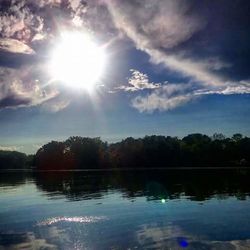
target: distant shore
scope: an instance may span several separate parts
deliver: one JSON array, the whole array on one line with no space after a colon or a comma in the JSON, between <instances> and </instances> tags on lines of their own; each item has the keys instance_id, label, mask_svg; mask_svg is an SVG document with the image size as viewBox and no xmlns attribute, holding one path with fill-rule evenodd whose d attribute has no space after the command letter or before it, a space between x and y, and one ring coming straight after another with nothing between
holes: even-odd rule
<instances>
[{"instance_id":1,"label":"distant shore","mask_svg":"<svg viewBox=\"0 0 250 250\"><path fill-rule=\"evenodd\" d=\"M157 170L161 171L174 170L220 170L250 170L250 166L243 166L245 167L239 166L241 167L169 167L165 168L161 167L157 168L117 168L97 169L73 169L69 170L63 169L53 169L47 170L29 169L0 169L0 172L98 172L117 171L150 171Z\"/></svg>"},{"instance_id":2,"label":"distant shore","mask_svg":"<svg viewBox=\"0 0 250 250\"><path fill-rule=\"evenodd\" d=\"M229 138L221 134L215 134L211 137L203 134L196 133L185 136L181 139L177 137L153 135L140 138L135 138L129 137L119 142L110 144L102 140L98 137L94 138L73 136L64 141L52 141L44 145L33 155L27 155L23 153L12 151L0 151L0 169L22 169L54 171L56 170L61 171L65 170L68 171L91 171L136 170L142 170L157 169L161 170L166 169L170 170L199 169L246 169L250 164L250 138L239 134L235 134Z\"/></svg>"}]
</instances>

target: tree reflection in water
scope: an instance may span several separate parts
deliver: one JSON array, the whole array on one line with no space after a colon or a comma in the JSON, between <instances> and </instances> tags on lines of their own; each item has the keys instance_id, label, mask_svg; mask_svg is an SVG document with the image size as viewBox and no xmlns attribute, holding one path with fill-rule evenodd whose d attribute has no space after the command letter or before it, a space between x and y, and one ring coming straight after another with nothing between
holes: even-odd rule
<instances>
[{"instance_id":1,"label":"tree reflection in water","mask_svg":"<svg viewBox=\"0 0 250 250\"><path fill-rule=\"evenodd\" d=\"M43 191L47 195L53 197L53 195L61 195L72 201L76 200L93 199L99 198L111 191L118 191L122 193L124 197L131 199L138 197L144 196L149 200L160 200L177 199L184 196L188 199L198 201L203 201L215 197L218 199L224 199L230 196L234 196L240 199L245 199L250 193L249 179L250 175L249 171L237 170L185 170L166 170L126 171L59 171L23 172L1 173L0 178L0 187L21 185L28 181L35 183L39 190Z\"/></svg>"},{"instance_id":2,"label":"tree reflection in water","mask_svg":"<svg viewBox=\"0 0 250 250\"><path fill-rule=\"evenodd\" d=\"M233 215L234 220L225 221L222 211L216 211L216 217L210 216L209 206L200 206L199 203L209 204L208 200L234 198L240 202L248 197L250 193L250 187L248 183L250 173L238 170L194 170L182 170L110 171L62 171L24 172L0 173L0 192L7 188L11 190L20 189L25 185L34 189L32 193L24 195L27 199L27 207L17 206L18 213L12 215L15 221L10 221L6 218L5 223L9 223L10 229L14 225L17 216L24 218L18 225L23 230L0 231L0 248L6 246L21 249L26 246L32 249L70 249L74 247L78 249L83 249L88 246L97 249L124 249L136 247L140 249L148 248L153 249L166 248L181 249L186 246L190 249L234 249L239 246L249 247L249 230L245 222L247 214L239 214L226 205L230 203L223 202L224 206L220 205L223 209L228 208L229 215ZM45 209L43 204L38 204L30 207L31 213L27 215L26 212L34 196L38 196L43 193L43 202L48 199L51 206ZM107 203L102 206L97 206L95 201L100 200ZM186 200L193 201L191 207L186 206ZM2 214L11 215L9 211L3 209ZM123 198L116 201L117 194ZM234 233L240 233L238 237L234 238ZM201 234L211 238L200 238ZM111 193L113 199L106 199ZM97 241L93 241L93 237L99 237ZM27 221L32 225L26 228ZM228 227L230 222L234 223L232 227ZM135 203L123 201L140 201ZM181 200L180 205L174 203ZM227 233L223 230L228 226ZM171 209L177 209L176 214ZM203 219L208 221L203 225ZM202 210L202 207L206 207L207 210ZM140 202L142 196L144 202Z\"/></svg>"},{"instance_id":3,"label":"tree reflection in water","mask_svg":"<svg viewBox=\"0 0 250 250\"><path fill-rule=\"evenodd\" d=\"M58 195L62 195L71 200L97 199L111 191L120 191L124 197L131 199L144 196L149 200L160 200L177 199L183 196L191 200L202 201L215 197L218 199L224 199L230 196L234 196L240 199L245 199L250 192L249 179L250 173L237 170L172 170L166 171L149 170L145 171L104 171L82 172L67 171L61 172L37 172L33 174L34 181L39 189L43 191L49 196Z\"/></svg>"}]
</instances>

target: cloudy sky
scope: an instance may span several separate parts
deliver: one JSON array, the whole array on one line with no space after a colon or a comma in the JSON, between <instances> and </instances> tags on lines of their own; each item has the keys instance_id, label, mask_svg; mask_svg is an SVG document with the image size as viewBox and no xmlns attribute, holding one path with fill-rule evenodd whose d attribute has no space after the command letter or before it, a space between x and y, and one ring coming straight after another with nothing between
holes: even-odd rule
<instances>
[{"instance_id":1,"label":"cloudy sky","mask_svg":"<svg viewBox=\"0 0 250 250\"><path fill-rule=\"evenodd\" d=\"M250 135L250 4L249 0L221 0L217 1L205 0L88 0L0 0L0 149L13 149L30 153L36 151L42 144L52 140L62 140L72 135L91 136L99 136L110 142L116 141L128 136L140 137L149 134L173 135L181 137L189 133L199 132L211 135L217 131L229 136L237 132ZM87 80L96 75L99 59L91 63L89 57L81 54L82 49L73 45L60 52L60 60L65 62L56 80L50 67L54 51L60 46L62 34L66 32L70 34L83 34L90 37L95 43L95 49L101 48L105 53L105 65L101 75L96 80L90 91ZM68 62L67 54L77 50L81 56L76 67ZM75 79L72 72L82 81L82 85L71 82L68 78ZM94 70L88 65L97 65Z\"/></svg>"}]
</instances>

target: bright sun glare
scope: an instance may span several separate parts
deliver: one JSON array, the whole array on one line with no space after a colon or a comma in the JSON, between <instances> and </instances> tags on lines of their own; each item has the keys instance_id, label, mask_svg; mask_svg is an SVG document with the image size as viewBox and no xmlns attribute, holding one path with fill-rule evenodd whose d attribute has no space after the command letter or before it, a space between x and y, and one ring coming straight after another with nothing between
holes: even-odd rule
<instances>
[{"instance_id":1,"label":"bright sun glare","mask_svg":"<svg viewBox=\"0 0 250 250\"><path fill-rule=\"evenodd\" d=\"M94 42L91 37L86 34L77 32L66 32L61 35L61 39L58 43L58 45L54 48L50 65L50 69L53 79L60 81L65 84L71 87L78 88L82 88L87 90L91 90L102 76L105 64L105 52L103 48L98 46Z\"/></svg>"}]
</instances>

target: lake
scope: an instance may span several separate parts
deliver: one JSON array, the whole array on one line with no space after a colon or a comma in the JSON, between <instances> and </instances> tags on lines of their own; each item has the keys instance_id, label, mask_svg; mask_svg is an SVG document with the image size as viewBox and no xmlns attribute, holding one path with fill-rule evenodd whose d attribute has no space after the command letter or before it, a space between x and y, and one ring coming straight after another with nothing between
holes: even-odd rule
<instances>
[{"instance_id":1,"label":"lake","mask_svg":"<svg viewBox=\"0 0 250 250\"><path fill-rule=\"evenodd\" d=\"M149 170L145 171L115 171L31 172L0 172L0 249L162 249L250 249L250 186L249 182L250 173L245 170Z\"/></svg>"}]
</instances>

